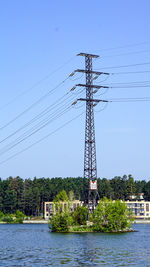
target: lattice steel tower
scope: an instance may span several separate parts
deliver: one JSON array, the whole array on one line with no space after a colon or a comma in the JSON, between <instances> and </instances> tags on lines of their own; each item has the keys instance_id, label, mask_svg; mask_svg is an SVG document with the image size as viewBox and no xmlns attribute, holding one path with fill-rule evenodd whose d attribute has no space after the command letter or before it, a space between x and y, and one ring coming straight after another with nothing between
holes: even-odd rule
<instances>
[{"instance_id":1,"label":"lattice steel tower","mask_svg":"<svg viewBox=\"0 0 150 267\"><path fill-rule=\"evenodd\" d=\"M79 56L84 56L85 58L85 70L81 70L79 69L75 71L78 72L82 72L86 74L86 84L78 84L75 86L82 86L86 88L86 98L81 98L77 100L86 101L86 113L85 134L85 141L84 162L84 178L85 178L89 179L88 200L87 199L89 210L92 210L91 211L95 208L98 195L97 184L97 171L96 152L95 132L94 117L94 107L96 103L101 101L104 102L108 102L104 100L93 99L93 92L94 94L93 88L100 89L106 87L104 86L93 85L93 74L99 75L103 74L107 74L109 73L97 72L92 70L92 60L93 58L97 58L100 56L91 54L83 53L78 54L78 57Z\"/></svg>"}]
</instances>

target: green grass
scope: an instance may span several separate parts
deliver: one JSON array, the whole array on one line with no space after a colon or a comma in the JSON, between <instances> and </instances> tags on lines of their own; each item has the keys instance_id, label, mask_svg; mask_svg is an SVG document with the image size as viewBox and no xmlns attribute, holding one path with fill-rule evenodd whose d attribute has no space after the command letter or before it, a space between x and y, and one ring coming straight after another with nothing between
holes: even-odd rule
<instances>
[{"instance_id":1,"label":"green grass","mask_svg":"<svg viewBox=\"0 0 150 267\"><path fill-rule=\"evenodd\" d=\"M69 232L93 232L93 230L91 226L83 225L79 226L72 226L69 228Z\"/></svg>"}]
</instances>

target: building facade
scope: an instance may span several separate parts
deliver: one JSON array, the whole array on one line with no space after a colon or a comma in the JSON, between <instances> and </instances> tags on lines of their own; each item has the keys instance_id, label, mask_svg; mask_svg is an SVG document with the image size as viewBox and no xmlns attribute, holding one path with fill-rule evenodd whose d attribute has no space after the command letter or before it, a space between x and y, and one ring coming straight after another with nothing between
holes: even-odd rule
<instances>
[{"instance_id":1,"label":"building facade","mask_svg":"<svg viewBox=\"0 0 150 267\"><path fill-rule=\"evenodd\" d=\"M57 204L53 202L45 202L44 205L44 216L45 220L49 220L50 216L51 216L57 212L58 210L63 211L66 209L69 209L70 211L74 211L77 207L85 205L83 201L75 200L74 201L66 202L59 202L59 204ZM150 202L148 201L144 201L144 199L138 200L134 199L136 200L131 200L125 201L126 204L128 209L132 211L133 215L136 219L143 219L150 218Z\"/></svg>"},{"instance_id":2,"label":"building facade","mask_svg":"<svg viewBox=\"0 0 150 267\"><path fill-rule=\"evenodd\" d=\"M64 210L69 209L70 211L74 211L77 207L82 206L83 206L84 202L83 201L75 200L73 201L66 202L62 202L60 201L59 203L49 202L44 202L44 216L45 220L49 220L50 216L51 216L57 212L58 210L62 211L66 211Z\"/></svg>"},{"instance_id":3,"label":"building facade","mask_svg":"<svg viewBox=\"0 0 150 267\"><path fill-rule=\"evenodd\" d=\"M133 216L138 219L138 218L141 219L149 218L150 216L150 202L148 201L141 200L141 201L136 200L132 201L134 200L130 201L129 200L125 202L128 208L129 209L133 212Z\"/></svg>"}]
</instances>

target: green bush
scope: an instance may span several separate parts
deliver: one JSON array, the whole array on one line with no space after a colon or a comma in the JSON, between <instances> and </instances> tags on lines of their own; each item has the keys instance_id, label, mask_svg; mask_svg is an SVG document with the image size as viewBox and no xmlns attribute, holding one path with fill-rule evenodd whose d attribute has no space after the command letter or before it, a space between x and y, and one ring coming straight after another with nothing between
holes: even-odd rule
<instances>
[{"instance_id":1,"label":"green bush","mask_svg":"<svg viewBox=\"0 0 150 267\"><path fill-rule=\"evenodd\" d=\"M86 225L87 218L88 214L88 210L87 207L83 206L79 207L77 207L77 208L72 214L72 215L74 222L75 225Z\"/></svg>"},{"instance_id":2,"label":"green bush","mask_svg":"<svg viewBox=\"0 0 150 267\"><path fill-rule=\"evenodd\" d=\"M23 223L23 221L25 216L21 211L17 210L16 214L5 214L1 212L0 213L0 221L8 223Z\"/></svg>"},{"instance_id":3,"label":"green bush","mask_svg":"<svg viewBox=\"0 0 150 267\"><path fill-rule=\"evenodd\" d=\"M0 211L0 221L3 221L4 215L4 213Z\"/></svg>"},{"instance_id":4,"label":"green bush","mask_svg":"<svg viewBox=\"0 0 150 267\"><path fill-rule=\"evenodd\" d=\"M83 225L81 226L73 226L70 228L70 232L93 232L93 230L92 226Z\"/></svg>"},{"instance_id":5,"label":"green bush","mask_svg":"<svg viewBox=\"0 0 150 267\"><path fill-rule=\"evenodd\" d=\"M52 216L50 220L50 224L49 226L52 232L68 232L69 230L69 226L72 225L73 221L73 220L69 212L65 211L67 212L62 213L61 211L61 213L57 213Z\"/></svg>"},{"instance_id":6,"label":"green bush","mask_svg":"<svg viewBox=\"0 0 150 267\"><path fill-rule=\"evenodd\" d=\"M58 193L54 199L54 202L58 202L63 201L64 202L65 201L69 201L68 195L67 194L65 190L62 190L59 194Z\"/></svg>"},{"instance_id":7,"label":"green bush","mask_svg":"<svg viewBox=\"0 0 150 267\"><path fill-rule=\"evenodd\" d=\"M65 210L64 212L59 210L58 212L51 217L50 222L50 229L54 232L109 232L113 232L124 231L125 229L129 229L132 220L131 215L129 218L128 210L126 204L122 202L119 200L113 202L113 201L106 198L103 198L97 206L93 213L90 216L91 224L87 225L86 226L87 222L88 208L84 206L80 207L79 207L73 212L68 211L70 210Z\"/></svg>"},{"instance_id":8,"label":"green bush","mask_svg":"<svg viewBox=\"0 0 150 267\"><path fill-rule=\"evenodd\" d=\"M12 214L6 214L5 216L4 214L3 221L3 222L10 223L14 223L15 222Z\"/></svg>"},{"instance_id":9,"label":"green bush","mask_svg":"<svg viewBox=\"0 0 150 267\"><path fill-rule=\"evenodd\" d=\"M118 200L114 202L111 200L106 199L108 198L103 198L98 205L94 211L91 217L91 219L93 223L93 229L94 231L107 232L111 232L122 231L125 229L130 227L132 219L130 218L128 218L128 211L125 203L124 203L119 200Z\"/></svg>"},{"instance_id":10,"label":"green bush","mask_svg":"<svg viewBox=\"0 0 150 267\"><path fill-rule=\"evenodd\" d=\"M15 219L16 217L15 222L18 223L23 223L23 222L25 215L20 211L18 209L15 215Z\"/></svg>"}]
</instances>

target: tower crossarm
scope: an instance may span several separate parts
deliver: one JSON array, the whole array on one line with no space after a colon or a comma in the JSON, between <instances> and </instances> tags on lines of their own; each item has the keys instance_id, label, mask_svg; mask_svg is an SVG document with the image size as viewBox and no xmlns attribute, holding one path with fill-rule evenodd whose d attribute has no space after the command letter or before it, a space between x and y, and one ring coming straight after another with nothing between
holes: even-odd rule
<instances>
[{"instance_id":1,"label":"tower crossarm","mask_svg":"<svg viewBox=\"0 0 150 267\"><path fill-rule=\"evenodd\" d=\"M84 101L97 102L97 103L102 102L110 102L107 100L93 99L80 98L76 100L80 101Z\"/></svg>"},{"instance_id":2,"label":"tower crossarm","mask_svg":"<svg viewBox=\"0 0 150 267\"><path fill-rule=\"evenodd\" d=\"M98 55L91 54L85 53L80 53L76 55L79 56L84 56L90 58L98 58L100 56Z\"/></svg>"},{"instance_id":3,"label":"tower crossarm","mask_svg":"<svg viewBox=\"0 0 150 267\"><path fill-rule=\"evenodd\" d=\"M110 88L108 86L96 85L89 84L91 85L87 84L76 84L76 86L83 87L98 88L96 89L105 88Z\"/></svg>"},{"instance_id":4,"label":"tower crossarm","mask_svg":"<svg viewBox=\"0 0 150 267\"><path fill-rule=\"evenodd\" d=\"M103 74L106 75L110 75L110 73L104 72L94 71L90 70L78 69L73 72L76 72L88 73L92 74L101 75Z\"/></svg>"}]
</instances>

